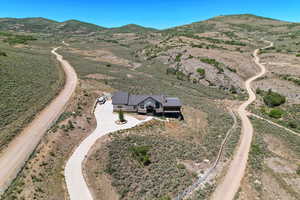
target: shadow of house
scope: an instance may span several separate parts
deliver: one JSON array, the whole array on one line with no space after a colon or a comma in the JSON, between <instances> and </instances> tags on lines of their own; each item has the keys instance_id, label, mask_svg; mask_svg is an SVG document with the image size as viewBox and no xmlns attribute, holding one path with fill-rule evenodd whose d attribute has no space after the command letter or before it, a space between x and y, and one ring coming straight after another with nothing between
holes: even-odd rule
<instances>
[{"instance_id":1,"label":"shadow of house","mask_svg":"<svg viewBox=\"0 0 300 200\"><path fill-rule=\"evenodd\" d=\"M133 112L141 114L156 115L171 115L169 116L181 115L181 109L182 105L180 100L176 97L167 97L164 95L132 95L126 92L122 92L120 91L115 93L112 97L113 111L117 111L121 110L125 112Z\"/></svg>"}]
</instances>

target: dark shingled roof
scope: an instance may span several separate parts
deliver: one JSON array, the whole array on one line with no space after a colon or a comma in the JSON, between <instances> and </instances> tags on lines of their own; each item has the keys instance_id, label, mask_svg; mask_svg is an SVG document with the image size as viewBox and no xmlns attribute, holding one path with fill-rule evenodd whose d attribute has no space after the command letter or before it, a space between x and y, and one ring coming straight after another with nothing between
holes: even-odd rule
<instances>
[{"instance_id":1,"label":"dark shingled roof","mask_svg":"<svg viewBox=\"0 0 300 200\"><path fill-rule=\"evenodd\" d=\"M129 99L128 105L136 105L140 103L148 98L152 98L157 101L163 104L164 100L164 96L162 95L131 95L130 94Z\"/></svg>"},{"instance_id":2,"label":"dark shingled roof","mask_svg":"<svg viewBox=\"0 0 300 200\"><path fill-rule=\"evenodd\" d=\"M112 104L114 104L121 105L119 104L127 105L128 103L129 98L129 94L126 92L119 91L119 92L114 93L114 95L112 97Z\"/></svg>"},{"instance_id":3,"label":"dark shingled roof","mask_svg":"<svg viewBox=\"0 0 300 200\"><path fill-rule=\"evenodd\" d=\"M180 102L179 98L174 97L170 98L172 97L168 97L167 96L166 101L163 106L168 107L181 107L182 105L181 100Z\"/></svg>"},{"instance_id":4,"label":"dark shingled roof","mask_svg":"<svg viewBox=\"0 0 300 200\"><path fill-rule=\"evenodd\" d=\"M112 97L112 104L115 105L137 105L148 98L151 98L159 102L165 107L181 107L182 105L180 100L178 99L180 98L172 97L166 97L163 95L130 95L126 92L119 91L119 92L114 93L114 94Z\"/></svg>"}]
</instances>

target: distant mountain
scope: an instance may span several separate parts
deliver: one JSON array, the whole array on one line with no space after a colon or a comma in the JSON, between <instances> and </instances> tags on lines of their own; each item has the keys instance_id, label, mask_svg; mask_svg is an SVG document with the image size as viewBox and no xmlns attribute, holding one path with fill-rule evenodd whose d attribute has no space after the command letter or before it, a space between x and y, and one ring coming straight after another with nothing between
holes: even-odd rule
<instances>
[{"instance_id":1,"label":"distant mountain","mask_svg":"<svg viewBox=\"0 0 300 200\"><path fill-rule=\"evenodd\" d=\"M19 19L13 18L3 18L1 19L0 20L0 30L5 31L11 30L12 31L22 32L41 33L60 33L83 34L87 34L93 32L101 31L105 29L105 28L100 26L75 20L70 20L63 22L58 22L56 21L43 18L23 18Z\"/></svg>"},{"instance_id":2,"label":"distant mountain","mask_svg":"<svg viewBox=\"0 0 300 200\"><path fill-rule=\"evenodd\" d=\"M288 31L291 29L295 30L300 28L300 23L294 23L248 14L242 14L240 15L227 15L215 17L210 19L185 25L175 27L167 29L161 31L153 28L149 28L134 24L129 24L124 26L113 28L106 28L97 25L76 20L70 20L63 22L59 22L43 18L0 18L0 31L10 31L38 33L57 34L72 34L76 35L81 34L88 34L98 32L111 34L118 33L151 33L158 32L175 34L188 33L201 33L209 31L244 31L248 32L263 31L277 31L276 27L286 27Z\"/></svg>"},{"instance_id":3,"label":"distant mountain","mask_svg":"<svg viewBox=\"0 0 300 200\"><path fill-rule=\"evenodd\" d=\"M57 25L60 23L55 21L43 18L23 18L19 19L15 18L1 18L0 21L0 30L5 31L11 30L21 32L19 31L30 32L48 32L54 30L56 25Z\"/></svg>"},{"instance_id":4,"label":"distant mountain","mask_svg":"<svg viewBox=\"0 0 300 200\"><path fill-rule=\"evenodd\" d=\"M120 27L107 29L108 32L119 33L143 33L156 32L159 30L152 28L144 27L139 25L133 24L127 24L129 25L122 26Z\"/></svg>"},{"instance_id":5,"label":"distant mountain","mask_svg":"<svg viewBox=\"0 0 300 200\"><path fill-rule=\"evenodd\" d=\"M106 28L93 24L79 21L77 20L70 20L60 23L59 24L59 25L55 27L60 31L68 33L88 33L101 31L106 29Z\"/></svg>"},{"instance_id":6,"label":"distant mountain","mask_svg":"<svg viewBox=\"0 0 300 200\"><path fill-rule=\"evenodd\" d=\"M58 22L56 21L43 18L0 18L0 31L10 31L25 32L38 33L59 34L63 34L67 33L72 34L89 34L95 32L100 32L102 31L112 33L140 33L153 32L157 31L156 29L143 27L138 25L132 24L126 25L121 27L113 28L107 28L99 26L94 24L83 22L76 20L70 20L62 22Z\"/></svg>"}]
</instances>

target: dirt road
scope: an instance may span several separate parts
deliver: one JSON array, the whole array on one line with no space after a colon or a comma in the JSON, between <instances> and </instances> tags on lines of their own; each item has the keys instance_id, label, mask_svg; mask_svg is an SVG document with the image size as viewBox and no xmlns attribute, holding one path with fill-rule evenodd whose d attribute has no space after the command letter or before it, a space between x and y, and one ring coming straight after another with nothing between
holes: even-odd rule
<instances>
[{"instance_id":1,"label":"dirt road","mask_svg":"<svg viewBox=\"0 0 300 200\"><path fill-rule=\"evenodd\" d=\"M256 49L253 54L255 63L259 66L261 70L260 73L248 79L245 83L245 87L249 95L248 100L243 103L238 109L238 113L241 119L242 125L242 132L240 140L240 144L236 152L228 170L222 182L217 187L215 191L212 196L212 200L232 200L238 190L246 168L247 162L253 134L253 127L248 117L248 113L246 109L256 98L255 94L251 88L251 83L256 79L264 75L266 71L266 69L264 65L260 63L260 59L258 53L260 49ZM265 41L271 44L265 48L273 47L273 42Z\"/></svg>"},{"instance_id":2,"label":"dirt road","mask_svg":"<svg viewBox=\"0 0 300 200\"><path fill-rule=\"evenodd\" d=\"M98 105L95 110L95 115L97 122L97 126L95 130L84 140L80 144L76 149L68 161L64 170L65 178L70 200L93 200L92 195L85 181L82 168L82 164L93 144L101 137L106 134L119 130L131 128L137 125L147 121L151 119L151 117L141 121L131 116L127 115L126 116L127 123L122 125L118 125L114 122L118 119L118 114L113 113L113 107L111 101L107 101L104 105Z\"/></svg>"},{"instance_id":3,"label":"dirt road","mask_svg":"<svg viewBox=\"0 0 300 200\"><path fill-rule=\"evenodd\" d=\"M0 195L2 194L16 176L38 144L46 131L50 126L58 117L63 110L67 103L70 98L74 92L77 84L77 76L74 70L70 64L66 61L60 55L55 52L59 48L55 48L52 52L60 63L65 73L65 84L64 88L60 91L59 95L53 99L49 105L39 113L31 123L24 129L20 135L16 137L0 155Z\"/></svg>"}]
</instances>

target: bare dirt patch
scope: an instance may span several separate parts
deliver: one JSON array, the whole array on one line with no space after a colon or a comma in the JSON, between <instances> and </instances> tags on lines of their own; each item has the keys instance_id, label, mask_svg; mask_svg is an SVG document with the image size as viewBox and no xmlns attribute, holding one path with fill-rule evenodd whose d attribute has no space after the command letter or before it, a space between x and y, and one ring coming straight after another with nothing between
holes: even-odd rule
<instances>
[{"instance_id":1,"label":"bare dirt patch","mask_svg":"<svg viewBox=\"0 0 300 200\"><path fill-rule=\"evenodd\" d=\"M282 187L277 181L274 177L268 174L264 173L262 177L262 182L264 189L262 190L263 192L263 198L267 200L281 199L288 200L295 200L297 199L292 196L285 190Z\"/></svg>"},{"instance_id":2,"label":"bare dirt patch","mask_svg":"<svg viewBox=\"0 0 300 200\"><path fill-rule=\"evenodd\" d=\"M101 74L90 74L85 77L89 78L96 79L104 80L102 79L107 80L111 80L115 78L107 75Z\"/></svg>"},{"instance_id":3,"label":"bare dirt patch","mask_svg":"<svg viewBox=\"0 0 300 200\"><path fill-rule=\"evenodd\" d=\"M297 160L297 158L294 153L289 149L287 144L283 141L279 139L278 138L271 135L265 135L264 138L265 143L268 145L268 149L272 152L276 154L281 157L291 160Z\"/></svg>"},{"instance_id":4,"label":"bare dirt patch","mask_svg":"<svg viewBox=\"0 0 300 200\"><path fill-rule=\"evenodd\" d=\"M274 172L279 173L294 173L296 170L297 169L297 165L294 164L294 165L287 161L279 158L277 157L271 157L273 158L269 158L265 161L268 167L272 169Z\"/></svg>"},{"instance_id":5,"label":"bare dirt patch","mask_svg":"<svg viewBox=\"0 0 300 200\"><path fill-rule=\"evenodd\" d=\"M208 122L206 118L207 117L206 113L191 107L185 106L183 109L184 122L172 121L166 122L166 130L168 134L169 135L178 139L187 139L191 141L197 142L201 142L205 136L207 132L206 129L208 125Z\"/></svg>"},{"instance_id":6,"label":"bare dirt patch","mask_svg":"<svg viewBox=\"0 0 300 200\"><path fill-rule=\"evenodd\" d=\"M269 71L275 72L279 74L290 74L300 76L300 58L295 56L295 55L279 53L269 53L267 54L262 54L261 56L262 62L266 63L266 66Z\"/></svg>"}]
</instances>

